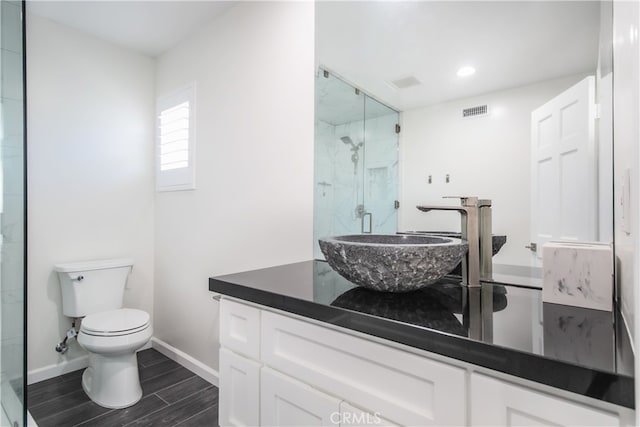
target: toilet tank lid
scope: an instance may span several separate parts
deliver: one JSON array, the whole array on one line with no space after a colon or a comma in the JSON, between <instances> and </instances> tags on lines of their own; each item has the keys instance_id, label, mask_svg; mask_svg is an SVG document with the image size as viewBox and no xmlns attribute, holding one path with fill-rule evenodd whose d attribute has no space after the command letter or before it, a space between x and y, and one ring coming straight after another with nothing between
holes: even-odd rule
<instances>
[{"instance_id":1,"label":"toilet tank lid","mask_svg":"<svg viewBox=\"0 0 640 427\"><path fill-rule=\"evenodd\" d=\"M92 260L55 264L53 267L54 271L59 272L75 272L97 270L133 266L133 260L128 258L119 258L117 259Z\"/></svg>"}]
</instances>

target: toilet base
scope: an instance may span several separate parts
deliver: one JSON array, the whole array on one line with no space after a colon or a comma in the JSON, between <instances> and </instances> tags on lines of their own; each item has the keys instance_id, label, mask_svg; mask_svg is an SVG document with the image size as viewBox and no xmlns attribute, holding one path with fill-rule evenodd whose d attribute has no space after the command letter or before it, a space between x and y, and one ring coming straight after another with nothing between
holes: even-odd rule
<instances>
[{"instance_id":1,"label":"toilet base","mask_svg":"<svg viewBox=\"0 0 640 427\"><path fill-rule=\"evenodd\" d=\"M85 392L92 401L103 407L114 409L122 409L136 404L142 397L142 390L140 385L137 361L137 357L135 353L105 356L89 353L89 366L82 375L82 386Z\"/></svg>"}]
</instances>

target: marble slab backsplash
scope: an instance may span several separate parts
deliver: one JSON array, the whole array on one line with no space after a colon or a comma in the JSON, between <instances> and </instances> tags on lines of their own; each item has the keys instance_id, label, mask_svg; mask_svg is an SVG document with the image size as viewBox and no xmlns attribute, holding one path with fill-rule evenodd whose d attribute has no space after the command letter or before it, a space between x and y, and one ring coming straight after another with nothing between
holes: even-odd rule
<instances>
[{"instance_id":1,"label":"marble slab backsplash","mask_svg":"<svg viewBox=\"0 0 640 427\"><path fill-rule=\"evenodd\" d=\"M543 301L553 303L608 311L612 311L613 305L613 252L610 244L596 243L566 242L552 241L543 245Z\"/></svg>"}]
</instances>

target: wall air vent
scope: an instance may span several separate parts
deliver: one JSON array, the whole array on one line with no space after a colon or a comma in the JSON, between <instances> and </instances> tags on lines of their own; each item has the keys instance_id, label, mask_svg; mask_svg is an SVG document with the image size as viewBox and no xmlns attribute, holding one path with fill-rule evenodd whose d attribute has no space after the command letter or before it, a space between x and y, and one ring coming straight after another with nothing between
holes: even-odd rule
<instances>
[{"instance_id":1,"label":"wall air vent","mask_svg":"<svg viewBox=\"0 0 640 427\"><path fill-rule=\"evenodd\" d=\"M488 106L486 105L481 105L483 106L479 106L467 108L462 110L462 117L464 118L468 118L488 115Z\"/></svg>"}]
</instances>

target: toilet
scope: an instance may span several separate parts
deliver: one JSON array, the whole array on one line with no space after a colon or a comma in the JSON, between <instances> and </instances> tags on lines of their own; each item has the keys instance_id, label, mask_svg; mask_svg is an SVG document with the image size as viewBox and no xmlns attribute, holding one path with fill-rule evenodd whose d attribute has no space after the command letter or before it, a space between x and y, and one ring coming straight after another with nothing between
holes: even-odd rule
<instances>
[{"instance_id":1,"label":"toilet","mask_svg":"<svg viewBox=\"0 0 640 427\"><path fill-rule=\"evenodd\" d=\"M111 259L107 260L66 263L53 266L61 282L63 315L73 318L83 318L77 338L78 343L89 353L89 364L82 376L82 387L92 401L103 407L118 409L132 406L141 399L142 393L139 378L136 352L148 343L152 335L152 328L149 314L142 310L122 308L126 281L134 263L129 259Z\"/></svg>"}]
</instances>

